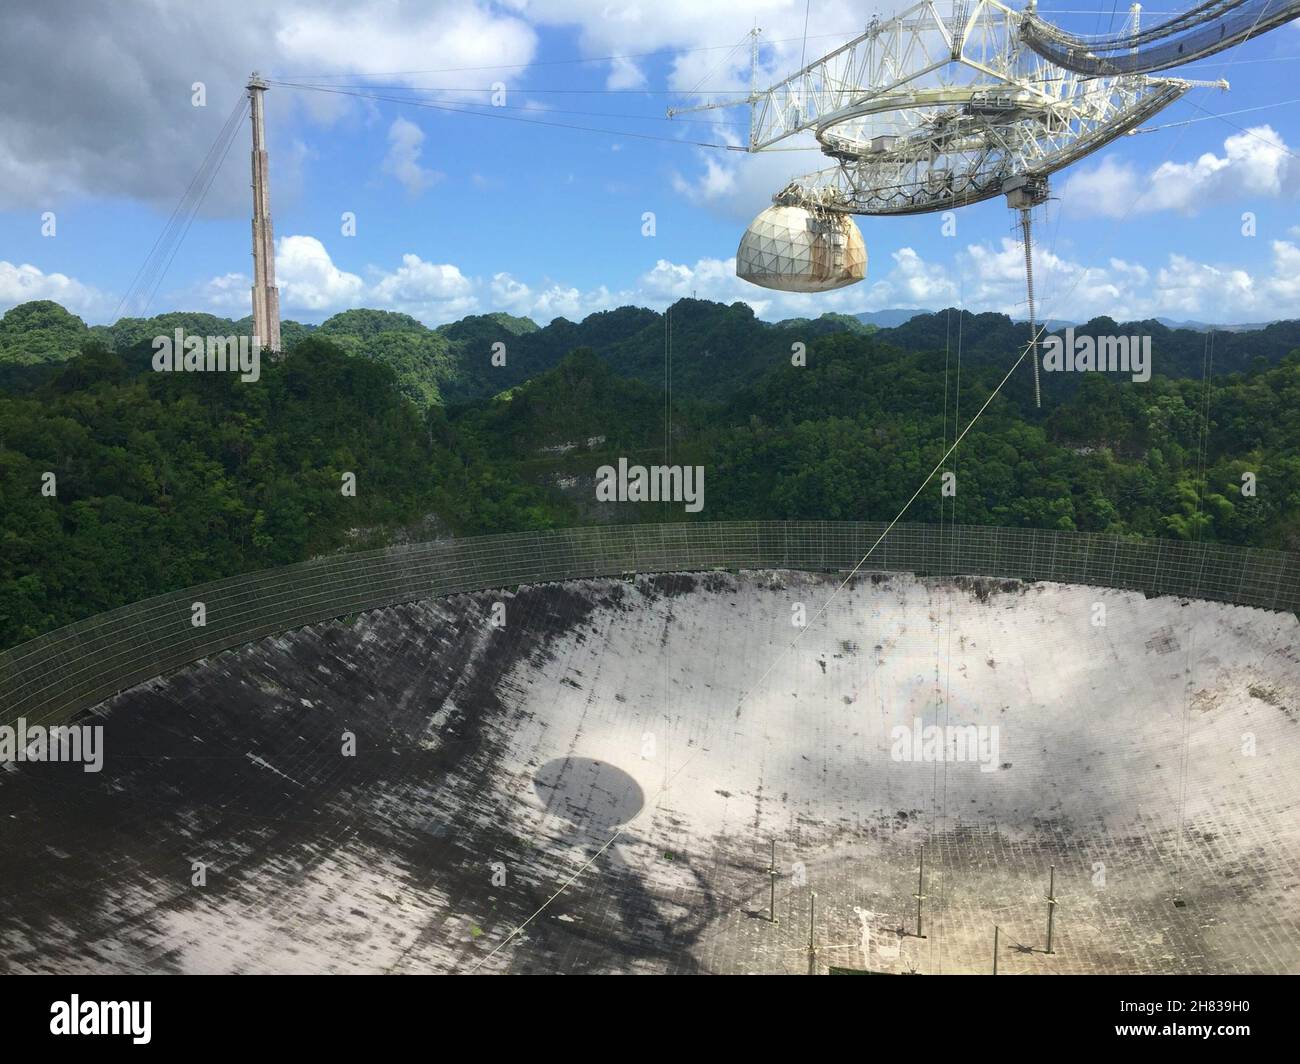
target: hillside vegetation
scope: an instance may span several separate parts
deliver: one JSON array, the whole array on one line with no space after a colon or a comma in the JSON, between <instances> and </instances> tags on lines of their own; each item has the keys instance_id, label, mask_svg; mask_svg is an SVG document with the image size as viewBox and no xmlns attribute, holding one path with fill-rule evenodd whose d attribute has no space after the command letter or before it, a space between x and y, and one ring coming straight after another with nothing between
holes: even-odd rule
<instances>
[{"instance_id":1,"label":"hillside vegetation","mask_svg":"<svg viewBox=\"0 0 1300 1064\"><path fill-rule=\"evenodd\" d=\"M673 355L673 392L704 401L726 401L753 383L763 372L787 363L795 343L807 345L828 335L874 336L881 343L903 351L945 353L971 367L1000 366L1005 370L1029 341L1029 326L1000 314L957 311L919 314L899 325L882 329L840 313L768 323L756 318L749 306L682 298L665 314L631 306L593 314L578 323L559 317L543 328L529 319L503 314L474 315L432 330L408 315L369 308L345 311L314 327L288 320L281 325L285 350L313 335L327 337L345 352L378 361L393 369L402 392L421 408L488 398L552 369L572 350L591 347L617 375L663 387L668 349ZM252 324L195 312L177 312L90 328L53 302L43 301L16 306L0 319L0 388L16 389L48 377L51 365L74 357L89 340L100 341L132 365L147 366L145 355L154 336L172 334L177 327L198 335L249 334ZM1155 372L1168 377L1198 377L1210 353L1218 374L1275 364L1300 345L1300 321L1277 322L1256 330L1212 334L1168 327L1157 321L1117 323L1107 317L1074 327L1077 335L1150 336ZM1047 385L1061 399L1081 386L1081 374L1057 374ZM1017 375L1008 393L1023 403L1032 395L1027 375Z\"/></svg>"},{"instance_id":2,"label":"hillside vegetation","mask_svg":"<svg viewBox=\"0 0 1300 1064\"><path fill-rule=\"evenodd\" d=\"M261 380L243 384L232 374L150 372L151 336L176 327L227 335L242 323L180 314L92 329L53 303L14 307L0 323L0 592L0 645L8 646L81 617L178 587L339 550L386 544L407 535L466 535L605 521L761 519L892 520L1016 358L1015 335L999 316L934 315L875 332L830 321L764 325L745 308L684 300L672 307L671 400L665 396L664 316L634 307L540 328L525 320L491 314L431 331L407 316L365 309L337 315L314 330L296 330L283 360L263 362ZM1300 352L1279 353L1289 323L1252 346L1215 348L1213 377L1201 373L1214 339L1193 333L1200 352L1191 372L1138 383L1093 373L1048 377L1044 410L1033 408L1024 364L943 468L956 474L957 496L942 500L936 477L907 512L907 518L1153 535L1300 550ZM592 486L596 467L619 459L704 466L705 510L692 516L679 504L597 504ZM793 343L807 343L807 366L790 365ZM491 365L491 343L505 343L506 366ZM902 348L896 341L910 325L920 347ZM356 497L341 491L345 473L356 475ZM1254 477L1255 495L1242 494L1243 474ZM963 328L960 370L953 332Z\"/></svg>"}]
</instances>

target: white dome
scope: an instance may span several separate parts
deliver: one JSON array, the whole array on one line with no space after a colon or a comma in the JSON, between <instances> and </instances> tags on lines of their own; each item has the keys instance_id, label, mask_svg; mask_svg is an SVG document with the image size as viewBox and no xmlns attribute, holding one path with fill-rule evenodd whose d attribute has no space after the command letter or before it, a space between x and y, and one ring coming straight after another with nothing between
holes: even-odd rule
<instances>
[{"instance_id":1,"label":"white dome","mask_svg":"<svg viewBox=\"0 0 1300 1064\"><path fill-rule=\"evenodd\" d=\"M846 214L825 212L817 214L798 206L774 205L761 212L744 232L737 253L736 275L747 281L771 289L800 292L814 292L839 288L861 281L866 275L867 253L863 239L854 221Z\"/></svg>"}]
</instances>

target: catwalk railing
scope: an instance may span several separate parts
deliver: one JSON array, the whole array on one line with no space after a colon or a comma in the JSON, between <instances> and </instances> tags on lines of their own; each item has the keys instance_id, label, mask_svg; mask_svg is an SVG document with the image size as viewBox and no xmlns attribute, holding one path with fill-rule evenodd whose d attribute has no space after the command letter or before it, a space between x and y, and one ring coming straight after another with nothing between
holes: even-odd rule
<instances>
[{"instance_id":1,"label":"catwalk railing","mask_svg":"<svg viewBox=\"0 0 1300 1064\"><path fill-rule=\"evenodd\" d=\"M976 575L1104 586L1300 613L1300 555L1258 549L1017 528L898 525L881 541L884 524L812 522L705 522L583 528L486 536L334 556L183 589L79 621L0 653L0 725L21 716L31 724L59 722L125 689L195 661L257 639L374 608L468 591L603 576L726 568L782 568L850 571L870 551L861 571L906 571L926 575ZM204 603L206 625L193 626L193 605Z\"/></svg>"}]
</instances>

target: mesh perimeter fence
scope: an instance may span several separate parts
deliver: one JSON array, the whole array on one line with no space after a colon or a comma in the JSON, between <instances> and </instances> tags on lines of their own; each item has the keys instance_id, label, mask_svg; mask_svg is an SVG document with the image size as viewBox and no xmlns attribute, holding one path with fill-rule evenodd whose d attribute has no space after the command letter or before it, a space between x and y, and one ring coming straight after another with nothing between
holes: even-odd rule
<instances>
[{"instance_id":1,"label":"mesh perimeter fence","mask_svg":"<svg viewBox=\"0 0 1300 1064\"><path fill-rule=\"evenodd\" d=\"M966 526L897 525L874 547L887 526L883 523L793 522L704 522L596 527L485 536L339 555L222 580L158 596L66 626L0 653L0 725L24 716L29 724L56 724L136 684L253 640L371 609L462 592L606 576L719 569L789 569L844 572L870 552L861 572L909 572L925 576L983 576L1110 587L1300 613L1300 555L1266 550L1033 529ZM192 626L192 604L205 603L206 626Z\"/></svg>"}]
</instances>

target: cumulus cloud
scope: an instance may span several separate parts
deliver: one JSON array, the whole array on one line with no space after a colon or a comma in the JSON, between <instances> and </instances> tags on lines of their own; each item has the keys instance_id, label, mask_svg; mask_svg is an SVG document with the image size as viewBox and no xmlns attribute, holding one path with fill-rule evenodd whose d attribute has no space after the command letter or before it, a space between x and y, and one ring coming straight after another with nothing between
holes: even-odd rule
<instances>
[{"instance_id":1,"label":"cumulus cloud","mask_svg":"<svg viewBox=\"0 0 1300 1064\"><path fill-rule=\"evenodd\" d=\"M207 310L237 319L251 314L251 280L246 274L230 272L207 280L189 293L173 294L173 302L180 306L193 302Z\"/></svg>"},{"instance_id":2,"label":"cumulus cloud","mask_svg":"<svg viewBox=\"0 0 1300 1064\"><path fill-rule=\"evenodd\" d=\"M1045 294L1037 306L1040 316L1083 320L1104 315L1123 321L1167 316L1229 323L1295 317L1300 288L1300 248L1290 241L1276 240L1270 246L1271 260L1266 268L1252 271L1237 265L1197 261L1183 254L1169 253L1163 262L1152 267L1113 257L1103 265L1082 263L1046 251L1035 255L1036 286ZM1025 303L1022 250L1015 240L1005 239L998 248L983 245L966 248L957 262L967 305L1024 317Z\"/></svg>"},{"instance_id":3,"label":"cumulus cloud","mask_svg":"<svg viewBox=\"0 0 1300 1064\"><path fill-rule=\"evenodd\" d=\"M532 290L527 285L504 272L492 275L489 291L492 305L508 313L519 315L527 315L532 309Z\"/></svg>"},{"instance_id":4,"label":"cumulus cloud","mask_svg":"<svg viewBox=\"0 0 1300 1064\"><path fill-rule=\"evenodd\" d=\"M661 308L676 299L693 295L725 303L746 302L764 319L819 315L826 312L855 313L896 307L930 309L961 305L976 310L995 310L1020 319L1026 315L1023 251L1018 241L1008 238L994 244L982 243L965 246L949 261L928 260L908 246L872 262L865 283L819 294L784 293L757 288L735 277L735 259L704 258L692 264L660 260L641 275L633 289L610 294L615 301ZM1114 257L1102 264L1081 263L1042 249L1034 260L1042 299L1037 308L1039 315L1080 320L1106 315L1125 321L1168 315L1229 322L1293 317L1300 302L1300 245L1280 240L1272 243L1270 268L1254 274L1235 266L1196 262L1184 256L1170 255L1156 268Z\"/></svg>"},{"instance_id":5,"label":"cumulus cloud","mask_svg":"<svg viewBox=\"0 0 1300 1064\"><path fill-rule=\"evenodd\" d=\"M382 170L394 177L404 186L410 196L416 196L445 177L443 173L421 166L420 162L425 134L415 123L399 117L391 125L388 132L389 149L382 165Z\"/></svg>"},{"instance_id":6,"label":"cumulus cloud","mask_svg":"<svg viewBox=\"0 0 1300 1064\"><path fill-rule=\"evenodd\" d=\"M352 71L407 78L422 85L437 84L436 72L440 69L473 67L486 72L498 65L505 70L530 61L537 45L536 32L522 18L479 0L398 0L329 0L278 6L274 37L280 55L296 69L309 70L313 64L325 71ZM463 82L463 75L451 73L448 83Z\"/></svg>"},{"instance_id":7,"label":"cumulus cloud","mask_svg":"<svg viewBox=\"0 0 1300 1064\"><path fill-rule=\"evenodd\" d=\"M662 0L653 4L629 3L611 4L606 0L528 0L526 5L520 0L517 5L534 24L578 27L580 52L591 57L665 50L673 52L670 87L679 91L749 90L750 50L745 36L755 21L762 27L763 48L758 80L766 84L799 65L801 55L808 58L863 31L863 7L854 0L822 0L810 8L784 0L750 0L745 5L700 3L696 0ZM912 5L906 0L884 0L871 6L871 11L885 18Z\"/></svg>"},{"instance_id":8,"label":"cumulus cloud","mask_svg":"<svg viewBox=\"0 0 1300 1064\"><path fill-rule=\"evenodd\" d=\"M773 194L785 186L796 174L817 169L826 161L819 152L737 153L701 149L698 153L698 166L693 173L672 172L671 179L674 190L692 204L709 208L723 217L747 223L759 212L771 204ZM793 138L786 146L794 147L812 138ZM723 135L723 143L740 143L737 138Z\"/></svg>"},{"instance_id":9,"label":"cumulus cloud","mask_svg":"<svg viewBox=\"0 0 1300 1064\"><path fill-rule=\"evenodd\" d=\"M1071 213L1096 215L1113 218L1125 217L1136 209L1142 179L1134 166L1118 161L1108 154L1096 167L1071 172L1064 183L1063 200Z\"/></svg>"},{"instance_id":10,"label":"cumulus cloud","mask_svg":"<svg viewBox=\"0 0 1300 1064\"><path fill-rule=\"evenodd\" d=\"M883 280L872 285L876 305L871 309L882 309L886 307L934 307L954 305L960 300L960 290L942 264L925 261L913 248L904 247L892 254L893 267Z\"/></svg>"},{"instance_id":11,"label":"cumulus cloud","mask_svg":"<svg viewBox=\"0 0 1300 1064\"><path fill-rule=\"evenodd\" d=\"M313 321L356 305L399 310L433 326L474 313L504 311L546 323L560 316L573 320L628 304L661 309L682 298L694 297L725 303L744 302L765 319L903 308L932 309L958 305L1023 318L1026 313L1022 247L1015 239L965 245L948 261L929 260L908 246L872 261L865 283L818 294L778 292L756 287L735 276L735 259L705 257L690 263L658 259L625 288L583 287L548 279L534 284L503 271L481 278L468 275L455 265L430 263L408 252L396 267L369 266L364 279L335 265L323 245L313 237L293 236L280 239L276 259L284 315ZM1042 248L1034 260L1040 292L1039 316L1083 321L1103 314L1123 321L1165 316L1232 322L1290 317L1300 303L1300 246L1290 240L1273 241L1269 268L1254 274L1238 266L1200 262L1172 253L1156 267L1113 257L1102 264L1081 263ZM187 294L203 308L237 317L248 313L250 280L242 274L225 274ZM6 276L0 266L0 293Z\"/></svg>"},{"instance_id":12,"label":"cumulus cloud","mask_svg":"<svg viewBox=\"0 0 1300 1064\"><path fill-rule=\"evenodd\" d=\"M73 0L46 0L41 4L10 5L0 43L0 70L5 71L6 101L0 112L0 208L40 209L78 197L128 198L168 209L188 183L254 68L284 77L344 72L376 76L453 95L465 87L465 70L473 69L476 83L525 84L543 27L576 33L578 52L589 57L660 51L674 53L670 86L679 91L747 88L749 53L742 40L755 16L764 28L762 82L770 81L797 61L803 50L804 10L786 0L756 0L742 13L731 6L669 0L650 6L589 0L309 0L272 4L243 0L201 5L165 0L145 5L90 5ZM274 90L270 137L276 151L276 187L281 196L298 178L288 171L294 124L302 116L325 123L373 106L344 96ZM861 31L861 7L850 0L828 0L815 6L808 28L808 52ZM207 208L215 215L239 215L247 210L247 170L240 165L226 165L210 191ZM642 88L646 73L635 60L615 60L608 65L608 88ZM204 83L208 106L192 107L192 84ZM885 0L882 17L905 6L904 0Z\"/></svg>"},{"instance_id":13,"label":"cumulus cloud","mask_svg":"<svg viewBox=\"0 0 1300 1064\"><path fill-rule=\"evenodd\" d=\"M197 5L169 0L143 5L84 4L73 0L46 0L41 4L8 5L0 45L0 66L5 78L5 106L0 109L0 209L40 209L81 197L128 198L170 209L193 175L196 161L204 157L253 69L293 75L343 71L364 74L474 67L489 81L532 60L537 46L537 32L517 13L482 0L323 0L272 5L249 0ZM297 181L290 169L303 156L288 131L299 115L326 122L365 105L344 96L290 92L272 87L276 106L268 109L269 138L276 151L276 184L281 195ZM247 167L231 164L222 167L204 208L215 216L247 213ZM434 86L464 84L464 74L416 75L396 79ZM194 83L204 84L208 106L192 106Z\"/></svg>"},{"instance_id":14,"label":"cumulus cloud","mask_svg":"<svg viewBox=\"0 0 1300 1064\"><path fill-rule=\"evenodd\" d=\"M1133 165L1107 156L1096 167L1073 171L1064 184L1063 199L1071 214L1122 217L1135 213L1169 210L1188 214L1245 197L1286 197L1300 194L1300 170L1291 148L1269 125L1260 125L1225 138L1222 153L1206 152L1191 162L1165 162L1148 172L1141 172Z\"/></svg>"},{"instance_id":15,"label":"cumulus cloud","mask_svg":"<svg viewBox=\"0 0 1300 1064\"><path fill-rule=\"evenodd\" d=\"M690 265L661 259L639 277L631 301L660 309L679 298L694 297L725 303L744 302L759 316L769 319L799 316L815 317L827 312L851 313L897 307L931 309L956 302L958 287L942 264L925 262L912 248L903 248L894 252L884 263L883 272L861 284L842 289L814 294L780 292L757 287L735 276L735 259L703 258Z\"/></svg>"},{"instance_id":16,"label":"cumulus cloud","mask_svg":"<svg viewBox=\"0 0 1300 1064\"><path fill-rule=\"evenodd\" d=\"M332 311L358 306L367 288L360 276L338 269L320 240L309 236L286 236L277 241L276 272L282 306L317 311Z\"/></svg>"},{"instance_id":17,"label":"cumulus cloud","mask_svg":"<svg viewBox=\"0 0 1300 1064\"><path fill-rule=\"evenodd\" d=\"M625 90L642 88L646 83L646 78L644 73L638 65L630 59L623 57L618 57L611 61L611 67L606 82L606 87L611 90Z\"/></svg>"},{"instance_id":18,"label":"cumulus cloud","mask_svg":"<svg viewBox=\"0 0 1300 1064\"><path fill-rule=\"evenodd\" d=\"M278 238L276 248L276 271L282 316L315 322L346 309L358 307L397 310L434 325L480 311L477 284L464 276L455 265L430 263L409 252L395 268L367 267L364 276L339 268L322 242L311 236L295 235ZM240 273L229 273L213 278L188 291L170 294L168 301L176 305L198 305L203 309L237 318L250 314L251 277Z\"/></svg>"},{"instance_id":19,"label":"cumulus cloud","mask_svg":"<svg viewBox=\"0 0 1300 1064\"><path fill-rule=\"evenodd\" d=\"M547 281L535 288L505 272L494 274L486 292L487 309L503 310L516 315L527 316L544 323L559 317L578 320L592 313L635 302L635 294L630 291L614 292L602 285L585 291L573 286Z\"/></svg>"},{"instance_id":20,"label":"cumulus cloud","mask_svg":"<svg viewBox=\"0 0 1300 1064\"><path fill-rule=\"evenodd\" d=\"M709 156L704 159L704 172L689 180L676 171L672 175L673 189L694 203L714 203L734 196L737 183L737 171L735 167L723 165L716 157Z\"/></svg>"},{"instance_id":21,"label":"cumulus cloud","mask_svg":"<svg viewBox=\"0 0 1300 1064\"><path fill-rule=\"evenodd\" d=\"M474 312L479 308L474 285L455 265L427 263L417 255L408 253L403 256L402 265L391 273L373 268L369 296L378 308L399 310L422 320L448 321Z\"/></svg>"},{"instance_id":22,"label":"cumulus cloud","mask_svg":"<svg viewBox=\"0 0 1300 1064\"><path fill-rule=\"evenodd\" d=\"M360 274L338 267L323 242L309 235L289 235L277 240L276 268L284 316L314 322L347 308L370 307L403 311L433 327L471 314L504 311L546 323L561 315L574 321L596 312L633 304L661 310L681 298L696 297L727 304L744 302L766 320L835 312L850 314L889 308L939 309L948 306L997 311L1022 319L1026 312L1022 248L1016 239L967 244L945 260L929 259L907 245L872 258L865 283L818 294L781 293L757 287L735 276L735 258L702 257L691 263L659 258L624 287L601 285L589 288L546 278L533 282L503 270L477 278L452 263L433 263L407 252L396 265L367 265ZM1228 263L1202 262L1174 252L1152 265L1112 256L1103 263L1085 263L1042 247L1035 256L1039 316L1080 321L1103 315L1124 321L1166 316L1228 323L1293 318L1300 303L1300 240L1277 239L1269 243L1270 262L1252 270ZM29 300L53 299L92 323L114 320L115 298L64 274L0 261L0 311ZM251 278L231 271L164 297L167 305L202 309L236 318L249 315Z\"/></svg>"},{"instance_id":23,"label":"cumulus cloud","mask_svg":"<svg viewBox=\"0 0 1300 1064\"><path fill-rule=\"evenodd\" d=\"M19 303L38 300L54 300L80 317L94 319L112 312L111 300L105 294L62 273L47 273L31 264L16 264L0 259L0 313Z\"/></svg>"}]
</instances>

